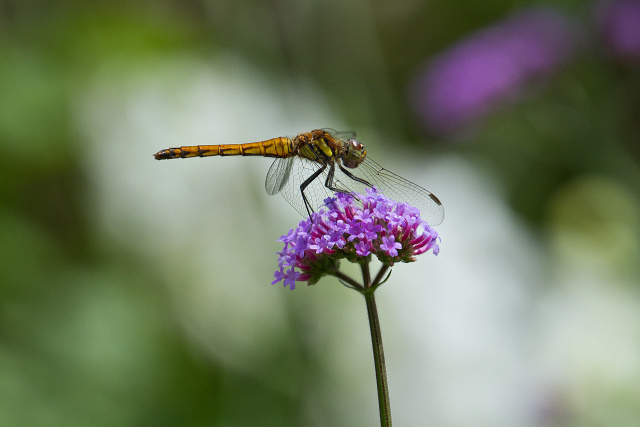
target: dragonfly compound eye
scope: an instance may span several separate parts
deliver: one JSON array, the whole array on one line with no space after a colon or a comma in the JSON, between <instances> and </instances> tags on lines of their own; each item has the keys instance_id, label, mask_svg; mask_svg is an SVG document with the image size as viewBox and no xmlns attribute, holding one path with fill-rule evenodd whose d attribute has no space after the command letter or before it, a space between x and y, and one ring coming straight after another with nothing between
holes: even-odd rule
<instances>
[{"instance_id":1,"label":"dragonfly compound eye","mask_svg":"<svg viewBox=\"0 0 640 427\"><path fill-rule=\"evenodd\" d=\"M350 139L346 141L348 145L347 147L347 151L343 159L343 163L345 167L351 168L355 168L365 159L366 155L366 151L363 144L358 141L354 139Z\"/></svg>"},{"instance_id":2,"label":"dragonfly compound eye","mask_svg":"<svg viewBox=\"0 0 640 427\"><path fill-rule=\"evenodd\" d=\"M349 143L350 147L359 152L362 153L364 149L364 145L358 141L354 139L349 139L347 142Z\"/></svg>"}]
</instances>

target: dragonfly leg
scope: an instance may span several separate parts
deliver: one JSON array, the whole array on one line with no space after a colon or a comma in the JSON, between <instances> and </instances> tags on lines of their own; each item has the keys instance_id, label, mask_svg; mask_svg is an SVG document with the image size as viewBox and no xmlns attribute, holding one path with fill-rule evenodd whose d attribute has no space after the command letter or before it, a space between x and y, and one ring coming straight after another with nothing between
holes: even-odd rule
<instances>
[{"instance_id":1,"label":"dragonfly leg","mask_svg":"<svg viewBox=\"0 0 640 427\"><path fill-rule=\"evenodd\" d=\"M354 175L341 165L339 165L340 170L351 179L361 183L371 188L373 186L369 182L365 180Z\"/></svg>"},{"instance_id":2,"label":"dragonfly leg","mask_svg":"<svg viewBox=\"0 0 640 427\"><path fill-rule=\"evenodd\" d=\"M325 182L325 186L333 192L342 193L349 194L347 193L346 193L342 190L338 188L333 185L334 180L335 168L335 163L331 163L331 166L326 178Z\"/></svg>"},{"instance_id":3,"label":"dragonfly leg","mask_svg":"<svg viewBox=\"0 0 640 427\"><path fill-rule=\"evenodd\" d=\"M326 187L335 192L347 194L351 194L356 200L360 200L355 194L351 193L345 193L345 191L338 188L333 185L333 181L335 172L335 163L331 163L331 168L326 179L325 184ZM351 179L355 181L359 182L371 188L372 184L365 180L354 175L341 165L339 165L340 170Z\"/></svg>"},{"instance_id":4,"label":"dragonfly leg","mask_svg":"<svg viewBox=\"0 0 640 427\"><path fill-rule=\"evenodd\" d=\"M307 186L321 174L326 168L326 163L322 167L317 170L310 176L300 185L300 189L306 209L310 219L311 219L311 213L313 212L313 208L310 204L305 194L305 190ZM333 172L333 164L331 170Z\"/></svg>"},{"instance_id":5,"label":"dragonfly leg","mask_svg":"<svg viewBox=\"0 0 640 427\"><path fill-rule=\"evenodd\" d=\"M325 182L325 187L336 193L350 194L354 195L352 193L339 188L334 186L335 164L336 163L332 163ZM349 172L340 165L339 164L340 169L350 178L356 181L364 184L371 187L371 184L364 180L355 176Z\"/></svg>"}]
</instances>

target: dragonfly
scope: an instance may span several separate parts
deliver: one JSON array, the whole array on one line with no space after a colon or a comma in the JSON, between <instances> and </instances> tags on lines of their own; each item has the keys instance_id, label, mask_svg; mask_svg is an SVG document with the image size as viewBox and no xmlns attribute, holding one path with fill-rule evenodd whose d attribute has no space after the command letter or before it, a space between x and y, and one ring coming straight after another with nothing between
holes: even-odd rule
<instances>
[{"instance_id":1,"label":"dragonfly","mask_svg":"<svg viewBox=\"0 0 640 427\"><path fill-rule=\"evenodd\" d=\"M419 209L422 217L430 225L438 225L444 220L444 208L439 199L429 191L414 183L384 168L368 156L364 144L355 139L355 132L340 132L330 129L316 129L309 132L303 132L293 138L277 137L263 141L240 144L206 145L185 146L163 149L154 154L156 160L217 156L258 156L275 158L266 176L265 189L269 195L282 194L288 203L304 217L321 208L327 198L332 197L337 193L364 194L364 190L374 187L388 198L398 202L406 203Z\"/></svg>"}]
</instances>

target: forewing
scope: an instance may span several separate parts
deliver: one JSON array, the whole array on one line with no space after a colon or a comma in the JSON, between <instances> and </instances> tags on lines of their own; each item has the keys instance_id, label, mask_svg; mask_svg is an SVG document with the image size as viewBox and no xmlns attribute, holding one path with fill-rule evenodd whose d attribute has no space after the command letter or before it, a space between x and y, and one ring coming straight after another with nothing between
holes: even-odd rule
<instances>
[{"instance_id":1,"label":"forewing","mask_svg":"<svg viewBox=\"0 0 640 427\"><path fill-rule=\"evenodd\" d=\"M427 190L384 168L367 156L364 161L354 169L346 169L353 175L365 180L372 185L377 187L379 191L389 198L397 202L401 202L406 203L419 209L421 213L421 217L428 222L429 225L437 225L443 222L444 216L444 209L441 203L437 197ZM361 193L362 186L359 182L353 185L358 188ZM349 185L356 181L350 180Z\"/></svg>"}]
</instances>

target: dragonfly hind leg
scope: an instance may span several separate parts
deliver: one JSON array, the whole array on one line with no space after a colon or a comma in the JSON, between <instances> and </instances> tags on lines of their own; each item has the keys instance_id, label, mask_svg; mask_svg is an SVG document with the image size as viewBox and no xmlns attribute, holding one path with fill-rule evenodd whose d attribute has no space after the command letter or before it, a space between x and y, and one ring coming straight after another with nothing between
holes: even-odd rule
<instances>
[{"instance_id":1,"label":"dragonfly hind leg","mask_svg":"<svg viewBox=\"0 0 640 427\"><path fill-rule=\"evenodd\" d=\"M310 176L300 185L300 189L303 200L308 214L311 220L311 215L314 211L307 198L305 194L305 190L307 186L317 178L325 169L327 165L325 163L322 167L317 170ZM333 166L332 166L330 173L332 176Z\"/></svg>"}]
</instances>

